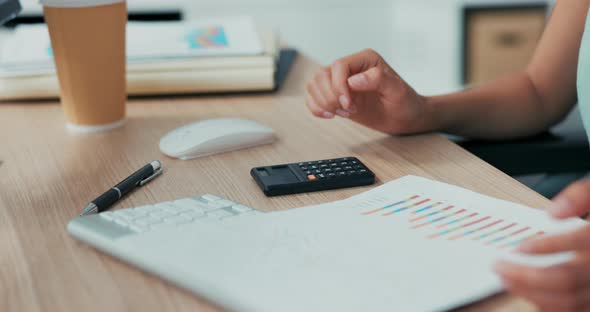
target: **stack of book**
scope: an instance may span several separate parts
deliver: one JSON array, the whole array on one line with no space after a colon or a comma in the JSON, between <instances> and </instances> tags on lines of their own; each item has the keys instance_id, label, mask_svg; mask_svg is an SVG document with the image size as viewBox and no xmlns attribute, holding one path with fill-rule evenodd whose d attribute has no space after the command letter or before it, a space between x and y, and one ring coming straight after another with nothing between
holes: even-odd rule
<instances>
[{"instance_id":1,"label":"stack of book","mask_svg":"<svg viewBox=\"0 0 590 312\"><path fill-rule=\"evenodd\" d=\"M263 31L256 27L250 18L238 17L188 22L136 23L129 23L127 29L127 89L129 95L185 94L248 91L269 91L275 88L275 74L279 53L278 40L272 31ZM54 66L48 32L45 25L23 25L18 27L4 43L0 55L0 100L29 99L49 99L59 97L59 86Z\"/></svg>"}]
</instances>

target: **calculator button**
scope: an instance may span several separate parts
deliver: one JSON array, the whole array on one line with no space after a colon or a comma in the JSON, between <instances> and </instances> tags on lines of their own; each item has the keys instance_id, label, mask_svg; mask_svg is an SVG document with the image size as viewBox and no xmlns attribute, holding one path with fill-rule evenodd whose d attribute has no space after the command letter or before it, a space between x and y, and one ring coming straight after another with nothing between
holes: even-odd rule
<instances>
[{"instance_id":1,"label":"calculator button","mask_svg":"<svg viewBox=\"0 0 590 312\"><path fill-rule=\"evenodd\" d=\"M325 173L329 173L333 171L332 169L328 168L324 170Z\"/></svg>"},{"instance_id":2,"label":"calculator button","mask_svg":"<svg viewBox=\"0 0 590 312\"><path fill-rule=\"evenodd\" d=\"M341 162L340 165L343 166L344 166L348 165L348 162Z\"/></svg>"},{"instance_id":3,"label":"calculator button","mask_svg":"<svg viewBox=\"0 0 590 312\"><path fill-rule=\"evenodd\" d=\"M324 164L320 165L320 168L325 169L323 168L328 168L328 165L327 164Z\"/></svg>"},{"instance_id":4,"label":"calculator button","mask_svg":"<svg viewBox=\"0 0 590 312\"><path fill-rule=\"evenodd\" d=\"M305 171L305 175L309 175L308 176L312 174L312 171Z\"/></svg>"},{"instance_id":5,"label":"calculator button","mask_svg":"<svg viewBox=\"0 0 590 312\"><path fill-rule=\"evenodd\" d=\"M328 176L326 177L331 178L333 178L337 175L334 173L330 173L326 175Z\"/></svg>"},{"instance_id":6,"label":"calculator button","mask_svg":"<svg viewBox=\"0 0 590 312\"><path fill-rule=\"evenodd\" d=\"M351 170L354 169L350 166L346 166L345 165L344 170Z\"/></svg>"},{"instance_id":7,"label":"calculator button","mask_svg":"<svg viewBox=\"0 0 590 312\"><path fill-rule=\"evenodd\" d=\"M308 170L308 167L306 166L300 166L301 170L306 171Z\"/></svg>"},{"instance_id":8,"label":"calculator button","mask_svg":"<svg viewBox=\"0 0 590 312\"><path fill-rule=\"evenodd\" d=\"M360 172L358 173L367 173L367 170L363 169L358 171Z\"/></svg>"},{"instance_id":9,"label":"calculator button","mask_svg":"<svg viewBox=\"0 0 590 312\"><path fill-rule=\"evenodd\" d=\"M317 177L314 175L308 175L307 177L309 181L312 181L317 180Z\"/></svg>"},{"instance_id":10,"label":"calculator button","mask_svg":"<svg viewBox=\"0 0 590 312\"><path fill-rule=\"evenodd\" d=\"M362 169L362 166L360 165L354 165L354 169Z\"/></svg>"},{"instance_id":11,"label":"calculator button","mask_svg":"<svg viewBox=\"0 0 590 312\"><path fill-rule=\"evenodd\" d=\"M324 179L327 177L323 174L319 174L317 177L320 179Z\"/></svg>"},{"instance_id":12,"label":"calculator button","mask_svg":"<svg viewBox=\"0 0 590 312\"><path fill-rule=\"evenodd\" d=\"M338 172L338 171L342 171L342 168L341 167L337 167L333 169Z\"/></svg>"},{"instance_id":13,"label":"calculator button","mask_svg":"<svg viewBox=\"0 0 590 312\"><path fill-rule=\"evenodd\" d=\"M342 171L336 173L338 174L336 175L341 176L345 176L346 174L346 172Z\"/></svg>"},{"instance_id":14,"label":"calculator button","mask_svg":"<svg viewBox=\"0 0 590 312\"><path fill-rule=\"evenodd\" d=\"M339 165L335 162L333 162L329 165L332 167L336 167Z\"/></svg>"},{"instance_id":15,"label":"calculator button","mask_svg":"<svg viewBox=\"0 0 590 312\"><path fill-rule=\"evenodd\" d=\"M352 170L348 171L349 176L350 175L353 175L357 173L357 171L353 170Z\"/></svg>"},{"instance_id":16,"label":"calculator button","mask_svg":"<svg viewBox=\"0 0 590 312\"><path fill-rule=\"evenodd\" d=\"M320 170L314 170L313 173L315 174L319 174L323 172Z\"/></svg>"},{"instance_id":17,"label":"calculator button","mask_svg":"<svg viewBox=\"0 0 590 312\"><path fill-rule=\"evenodd\" d=\"M309 167L311 168L310 169L314 170L319 168L317 167L319 166L313 165Z\"/></svg>"}]
</instances>

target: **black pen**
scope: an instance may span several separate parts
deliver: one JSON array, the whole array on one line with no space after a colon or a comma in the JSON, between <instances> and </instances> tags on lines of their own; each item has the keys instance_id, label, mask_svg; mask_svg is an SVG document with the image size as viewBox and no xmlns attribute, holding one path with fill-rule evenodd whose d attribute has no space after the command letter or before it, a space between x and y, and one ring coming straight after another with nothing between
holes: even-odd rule
<instances>
[{"instance_id":1,"label":"black pen","mask_svg":"<svg viewBox=\"0 0 590 312\"><path fill-rule=\"evenodd\" d=\"M163 168L159 161L154 161L143 167L121 182L94 200L84 208L80 216L84 216L93 213L99 213L106 210L125 195L137 187L143 186L144 185L162 173Z\"/></svg>"}]
</instances>

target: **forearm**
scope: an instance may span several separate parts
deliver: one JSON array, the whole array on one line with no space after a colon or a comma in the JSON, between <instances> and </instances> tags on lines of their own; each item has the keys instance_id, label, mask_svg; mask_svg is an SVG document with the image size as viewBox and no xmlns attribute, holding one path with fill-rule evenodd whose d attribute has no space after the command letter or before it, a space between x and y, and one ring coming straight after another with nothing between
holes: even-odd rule
<instances>
[{"instance_id":1,"label":"forearm","mask_svg":"<svg viewBox=\"0 0 590 312\"><path fill-rule=\"evenodd\" d=\"M467 137L487 139L504 139L530 136L542 132L561 120L567 113L573 104L553 103L542 95L535 86L525 71L506 76L490 83L460 92L427 98L432 116L432 123L434 130Z\"/></svg>"}]
</instances>

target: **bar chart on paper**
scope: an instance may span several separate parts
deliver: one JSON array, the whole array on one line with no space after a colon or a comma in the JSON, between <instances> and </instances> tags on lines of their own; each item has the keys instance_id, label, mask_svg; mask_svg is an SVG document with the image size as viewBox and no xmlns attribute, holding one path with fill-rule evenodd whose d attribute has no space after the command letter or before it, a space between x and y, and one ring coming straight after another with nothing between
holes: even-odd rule
<instances>
[{"instance_id":1,"label":"bar chart on paper","mask_svg":"<svg viewBox=\"0 0 590 312\"><path fill-rule=\"evenodd\" d=\"M361 215L368 217L390 218L401 219L405 221L408 228L417 231L429 239L445 239L450 241L463 240L479 241L482 245L504 249L516 247L527 240L539 237L545 234L544 230L524 223L512 221L489 213L483 213L474 207L463 206L444 201L439 201L431 196L416 194L380 207L362 210ZM371 200L365 204L370 205ZM373 202L381 202L377 200Z\"/></svg>"}]
</instances>

